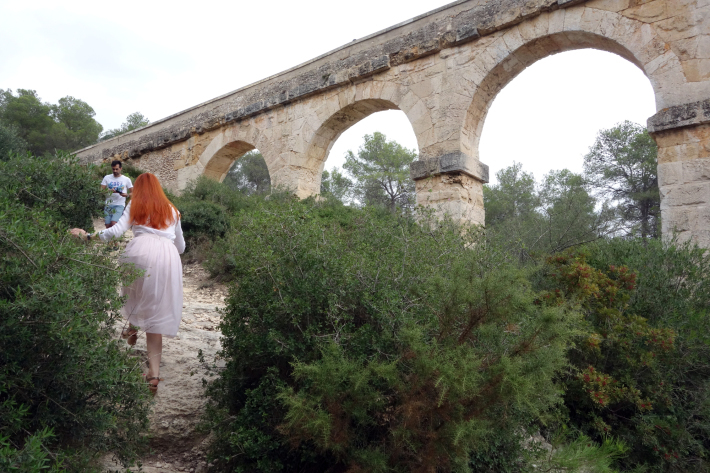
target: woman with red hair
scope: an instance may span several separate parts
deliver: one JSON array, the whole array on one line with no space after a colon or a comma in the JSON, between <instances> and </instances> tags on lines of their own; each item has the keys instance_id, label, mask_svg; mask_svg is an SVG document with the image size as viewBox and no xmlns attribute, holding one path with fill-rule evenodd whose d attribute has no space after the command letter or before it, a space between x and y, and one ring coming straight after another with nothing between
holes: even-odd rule
<instances>
[{"instance_id":1,"label":"woman with red hair","mask_svg":"<svg viewBox=\"0 0 710 473\"><path fill-rule=\"evenodd\" d=\"M163 335L172 338L177 334L182 315L183 298L181 253L186 249L180 224L180 215L176 208L166 197L156 176L150 173L143 173L136 179L131 200L117 224L110 228L92 235L81 229L71 229L72 234L88 240L97 238L103 241L109 241L120 236L131 227L134 236L119 259L120 263L131 263L146 272L129 286L122 288L122 295L127 297L127 301L121 312L129 325L121 335L133 346L136 342L139 328L145 332L148 355L148 368L147 381L153 395L157 392Z\"/></svg>"}]
</instances>

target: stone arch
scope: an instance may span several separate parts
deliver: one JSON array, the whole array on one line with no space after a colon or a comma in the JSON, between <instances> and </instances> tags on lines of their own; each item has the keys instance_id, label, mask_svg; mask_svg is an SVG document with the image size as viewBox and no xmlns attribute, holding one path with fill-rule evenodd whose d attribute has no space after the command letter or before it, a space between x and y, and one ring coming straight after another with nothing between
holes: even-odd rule
<instances>
[{"instance_id":1,"label":"stone arch","mask_svg":"<svg viewBox=\"0 0 710 473\"><path fill-rule=\"evenodd\" d=\"M320 176L331 148L340 135L356 123L377 112L391 110L399 110L405 114L416 136L420 151L423 145L422 138L433 126L429 111L420 97L406 87L390 82L371 80L356 84L328 99L315 113L320 119L308 139L308 144L305 155L305 167L315 172L314 194L320 189Z\"/></svg>"},{"instance_id":2,"label":"stone arch","mask_svg":"<svg viewBox=\"0 0 710 473\"><path fill-rule=\"evenodd\" d=\"M234 162L240 157L249 151L256 149L256 147L243 141L234 141L226 144L211 157L205 166L203 174L207 177L221 182L224 178Z\"/></svg>"},{"instance_id":3,"label":"stone arch","mask_svg":"<svg viewBox=\"0 0 710 473\"><path fill-rule=\"evenodd\" d=\"M263 155L264 151L259 146L261 134L254 126L237 126L220 131L209 143L202 152L195 166L201 174L211 179L222 182L226 176L229 170L236 160L251 150L258 149ZM266 160L268 168L270 160ZM269 168L270 176L273 169Z\"/></svg>"},{"instance_id":4,"label":"stone arch","mask_svg":"<svg viewBox=\"0 0 710 473\"><path fill-rule=\"evenodd\" d=\"M461 130L461 151L475 160L479 160L478 147L484 122L488 111L497 94L525 68L541 59L557 53L582 49L596 49L616 54L640 68L648 78L654 91L657 111L677 101L678 85L686 83L680 61L667 44L654 31L652 26L622 16L612 12L585 7L579 7L545 14L510 29L491 40L485 51L473 60L471 68L479 78L479 85L474 93Z\"/></svg>"},{"instance_id":5,"label":"stone arch","mask_svg":"<svg viewBox=\"0 0 710 473\"><path fill-rule=\"evenodd\" d=\"M315 132L310 142L306 156L308 168L318 169L318 173L322 172L326 160L332 146L342 133L355 124L369 116L380 111L393 110L400 110L392 101L377 99L364 99L345 106L326 119Z\"/></svg>"}]
</instances>

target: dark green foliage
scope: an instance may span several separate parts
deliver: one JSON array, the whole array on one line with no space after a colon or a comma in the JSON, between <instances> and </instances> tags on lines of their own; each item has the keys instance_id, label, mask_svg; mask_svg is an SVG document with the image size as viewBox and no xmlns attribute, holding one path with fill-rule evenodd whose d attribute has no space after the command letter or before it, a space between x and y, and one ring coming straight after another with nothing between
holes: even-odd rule
<instances>
[{"instance_id":1,"label":"dark green foliage","mask_svg":"<svg viewBox=\"0 0 710 473\"><path fill-rule=\"evenodd\" d=\"M657 238L660 234L660 198L657 173L657 147L653 139L643 126L626 121L610 129L600 131L595 142L584 159L585 177L599 196L617 210L619 220L628 235L643 238Z\"/></svg>"},{"instance_id":2,"label":"dark green foliage","mask_svg":"<svg viewBox=\"0 0 710 473\"><path fill-rule=\"evenodd\" d=\"M55 121L51 129L51 139L52 145L56 150L75 151L81 149L96 142L103 128L94 118L95 114L94 110L85 102L70 96L59 99L57 105L52 106L52 116Z\"/></svg>"},{"instance_id":3,"label":"dark green foliage","mask_svg":"<svg viewBox=\"0 0 710 473\"><path fill-rule=\"evenodd\" d=\"M21 450L16 449L8 437L0 435L0 471L18 473L55 473L66 472L62 465L63 461L60 459L52 461L52 452L45 450L45 444L49 443L54 436L49 429L45 429L27 437Z\"/></svg>"},{"instance_id":4,"label":"dark green foliage","mask_svg":"<svg viewBox=\"0 0 710 473\"><path fill-rule=\"evenodd\" d=\"M634 470L662 472L706 471L710 466L710 332L709 302L710 280L710 260L702 250L689 245L671 246L656 240L639 240L600 242L582 252L553 258L551 274L558 292L551 292L553 300L561 297L577 301L583 309L590 328L581 336L569 356L575 368L565 380L565 401L570 424L596 439L612 436L623 440L629 447L628 454L618 460L617 466L624 471Z\"/></svg>"},{"instance_id":5,"label":"dark green foliage","mask_svg":"<svg viewBox=\"0 0 710 473\"><path fill-rule=\"evenodd\" d=\"M179 200L196 200L214 203L219 205L230 215L240 212L259 208L264 200L264 196L257 195L252 198L248 195L229 185L217 182L203 176L192 182L182 193Z\"/></svg>"},{"instance_id":6,"label":"dark green foliage","mask_svg":"<svg viewBox=\"0 0 710 473\"><path fill-rule=\"evenodd\" d=\"M449 224L421 224L376 208L352 209L332 200L317 202L274 197L232 217L231 231L215 245L207 265L213 272L228 273L234 280L221 328L226 367L209 387L208 423L215 433L212 455L218 471L431 471L435 468L463 471L489 471L503 464L522 470L533 455L522 454L521 442L546 410L554 408L560 397L551 379L565 364L564 352L576 320L575 312L537 306L525 274L504 260L497 251L488 251L474 232ZM471 451L488 452L471 457Z\"/></svg>"},{"instance_id":7,"label":"dark green foliage","mask_svg":"<svg viewBox=\"0 0 710 473\"><path fill-rule=\"evenodd\" d=\"M583 177L568 170L551 171L538 186L532 175L523 171L521 164L515 163L497 173L498 184L484 187L484 204L486 211L486 225L489 235L522 261L529 259L531 255L550 254L597 239L614 231L613 216L608 208L595 209L596 200L588 192L586 184Z\"/></svg>"},{"instance_id":8,"label":"dark green foliage","mask_svg":"<svg viewBox=\"0 0 710 473\"><path fill-rule=\"evenodd\" d=\"M51 116L51 105L42 102L36 92L32 90L18 89L15 96L10 89L6 90L0 90L0 121L7 126L14 126L23 140L28 144L29 150L35 154L40 155L52 150L49 134L54 122Z\"/></svg>"},{"instance_id":9,"label":"dark green foliage","mask_svg":"<svg viewBox=\"0 0 710 473\"><path fill-rule=\"evenodd\" d=\"M500 170L496 175L499 184L484 187L484 202L486 214L486 226L493 227L508 222L515 222L519 224L523 224L535 215L535 210L540 206L540 199L536 192L535 176L522 170L522 164L515 162L512 166Z\"/></svg>"},{"instance_id":10,"label":"dark green foliage","mask_svg":"<svg viewBox=\"0 0 710 473\"><path fill-rule=\"evenodd\" d=\"M0 163L0 348L0 463L3 471L40 471L40 467L51 465L55 472L61 466L71 472L97 471L99 455L113 453L126 464L134 461L144 445L149 401L138 363L115 336L114 325L119 322L118 310L122 302L115 289L135 276L130 268L119 266L103 254L100 246L86 246L70 237L67 229L90 218L95 209L82 209L87 202L103 201L103 195L97 191L92 169L81 166L70 159L43 159L26 156ZM69 203L54 186L70 184L77 207L70 212L65 208Z\"/></svg>"},{"instance_id":11,"label":"dark green foliage","mask_svg":"<svg viewBox=\"0 0 710 473\"><path fill-rule=\"evenodd\" d=\"M4 125L0 121L0 161L8 159L12 153L17 154L24 154L27 149L27 144L23 139L19 137L17 130L14 126Z\"/></svg>"},{"instance_id":12,"label":"dark green foliage","mask_svg":"<svg viewBox=\"0 0 710 473\"><path fill-rule=\"evenodd\" d=\"M651 241L642 246L638 240L613 239L601 241L589 248L589 263L596 268L607 268L611 265L625 265L638 274L637 287L629 299L629 311L642 315L651 322L676 329L699 327L687 317L704 314L710 312L710 259L704 249L694 247L691 243Z\"/></svg>"},{"instance_id":13,"label":"dark green foliage","mask_svg":"<svg viewBox=\"0 0 710 473\"><path fill-rule=\"evenodd\" d=\"M206 201L183 199L178 199L176 203L181 215L181 225L187 242L202 236L204 236L212 240L223 237L229 227L228 220L224 208L212 202Z\"/></svg>"},{"instance_id":14,"label":"dark green foliage","mask_svg":"<svg viewBox=\"0 0 710 473\"><path fill-rule=\"evenodd\" d=\"M186 256L190 261L202 261L211 253L213 244L217 240L225 236L231 229L230 216L237 212L256 210L263 202L265 197L258 193L250 194L229 184L219 183L203 176L190 184L179 197L169 195L170 200L176 205L181 213L181 223L185 236L187 245ZM230 277L228 272L215 270L214 274L223 277ZM280 194L268 197L279 198Z\"/></svg>"},{"instance_id":15,"label":"dark green foliage","mask_svg":"<svg viewBox=\"0 0 710 473\"><path fill-rule=\"evenodd\" d=\"M76 227L92 228L92 218L100 216L105 202L105 195L95 178L94 166L80 166L76 158L60 152L55 157L35 157L29 154L21 156L17 155L6 161L0 161L0 186L5 198L11 199L29 208L36 208L52 214L53 218L67 228Z\"/></svg>"},{"instance_id":16,"label":"dark green foliage","mask_svg":"<svg viewBox=\"0 0 710 473\"><path fill-rule=\"evenodd\" d=\"M354 179L353 197L363 205L375 205L384 207L394 212L398 208L411 208L414 204L415 193L414 184L410 177L409 170L410 164L418 157L416 152L405 148L393 141L388 141L383 133L376 132L372 135L365 135L363 143L356 154L351 151L347 153L344 168Z\"/></svg>"},{"instance_id":17,"label":"dark green foliage","mask_svg":"<svg viewBox=\"0 0 710 473\"><path fill-rule=\"evenodd\" d=\"M242 156L234 163L224 179L225 184L238 190L246 194L269 194L271 187L270 177L266 163L261 153L255 150L248 152Z\"/></svg>"},{"instance_id":18,"label":"dark green foliage","mask_svg":"<svg viewBox=\"0 0 710 473\"><path fill-rule=\"evenodd\" d=\"M64 97L55 105L43 102L34 90L17 89L17 96L10 89L4 90L0 89L0 123L15 127L19 135L26 143L32 153L36 155L53 154L56 150L73 151L95 143L103 127L94 118L95 112L87 103L70 96Z\"/></svg>"},{"instance_id":19,"label":"dark green foliage","mask_svg":"<svg viewBox=\"0 0 710 473\"><path fill-rule=\"evenodd\" d=\"M126 120L120 128L108 130L100 135L100 141L104 141L110 139L128 132L148 125L150 122L148 118L144 116L139 112L135 112L127 116Z\"/></svg>"},{"instance_id":20,"label":"dark green foliage","mask_svg":"<svg viewBox=\"0 0 710 473\"><path fill-rule=\"evenodd\" d=\"M338 168L335 168L331 171L324 170L321 177L321 184L320 193L324 196L331 196L344 203L348 203L351 199L354 184L351 180L343 175Z\"/></svg>"},{"instance_id":21,"label":"dark green foliage","mask_svg":"<svg viewBox=\"0 0 710 473\"><path fill-rule=\"evenodd\" d=\"M613 232L615 228L612 222L612 216L607 208L595 209L597 201L588 191L587 184L581 175L573 173L566 169L556 171L551 171L545 176L538 192L541 202L540 212L544 221L540 233L540 249L548 253L555 253L571 247L596 240Z\"/></svg>"}]
</instances>

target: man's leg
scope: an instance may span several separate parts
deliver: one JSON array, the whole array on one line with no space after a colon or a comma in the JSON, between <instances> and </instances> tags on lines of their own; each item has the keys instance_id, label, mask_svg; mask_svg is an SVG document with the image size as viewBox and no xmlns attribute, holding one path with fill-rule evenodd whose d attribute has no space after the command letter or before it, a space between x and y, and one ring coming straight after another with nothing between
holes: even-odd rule
<instances>
[{"instance_id":1,"label":"man's leg","mask_svg":"<svg viewBox=\"0 0 710 473\"><path fill-rule=\"evenodd\" d=\"M121 217L125 208L124 206L118 205L111 205L110 208L110 219L111 219L110 223L106 224L106 229L110 228L116 224Z\"/></svg>"},{"instance_id":2,"label":"man's leg","mask_svg":"<svg viewBox=\"0 0 710 473\"><path fill-rule=\"evenodd\" d=\"M113 226L112 219L112 215L111 217L112 211L111 206L107 205L104 208L105 226L107 229Z\"/></svg>"}]
</instances>

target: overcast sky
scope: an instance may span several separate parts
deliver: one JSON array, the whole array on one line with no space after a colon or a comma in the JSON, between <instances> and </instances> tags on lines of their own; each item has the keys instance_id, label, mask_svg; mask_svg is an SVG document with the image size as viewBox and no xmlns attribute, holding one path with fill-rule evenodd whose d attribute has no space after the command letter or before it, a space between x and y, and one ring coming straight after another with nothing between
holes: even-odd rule
<instances>
[{"instance_id":1,"label":"overcast sky","mask_svg":"<svg viewBox=\"0 0 710 473\"><path fill-rule=\"evenodd\" d=\"M59 98L70 95L90 103L104 129L119 127L128 114L138 111L154 121L290 68L354 40L449 3L441 0L361 0L351 3L320 0L286 1L217 1L205 2L129 1L116 2L35 0L31 2L0 0L0 89L35 89L44 101L55 103ZM643 124L656 110L649 80L632 64L610 53L586 50L564 53L541 60L520 74L496 97L485 123L480 148L481 160L490 166L491 175L518 160L539 179L551 169L581 170L582 160L598 131L627 119ZM409 148L417 149L416 139L402 111L376 113L346 131L334 145L325 167L342 166L345 151L358 149L364 134L379 131Z\"/></svg>"}]
</instances>

